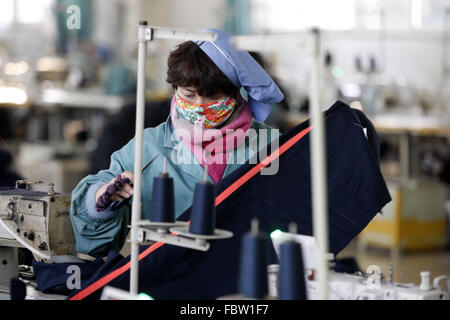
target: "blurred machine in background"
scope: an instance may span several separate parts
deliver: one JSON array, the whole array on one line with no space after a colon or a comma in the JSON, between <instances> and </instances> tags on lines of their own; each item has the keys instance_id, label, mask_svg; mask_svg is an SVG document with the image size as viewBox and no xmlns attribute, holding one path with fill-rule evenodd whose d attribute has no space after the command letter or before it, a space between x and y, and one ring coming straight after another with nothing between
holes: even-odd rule
<instances>
[{"instance_id":1,"label":"blurred machine in background","mask_svg":"<svg viewBox=\"0 0 450 320\"><path fill-rule=\"evenodd\" d=\"M450 162L449 144L450 140L450 127L445 118L418 116L402 114L375 115L374 122L382 140L382 170L384 175L388 180L389 187L393 200L386 208L382 215L378 215L361 234L360 243L363 247L368 244L392 249L393 256L397 256L403 250L441 249L446 247L448 240L448 222L449 212L446 206L449 195L449 186L448 173Z\"/></svg>"},{"instance_id":2,"label":"blurred machine in background","mask_svg":"<svg viewBox=\"0 0 450 320\"><path fill-rule=\"evenodd\" d=\"M9 178L10 171L1 177L0 185L4 187L14 187L14 181L20 178L42 180L54 183L57 191L70 193L81 179L88 174L108 167L111 154L121 147L134 136L136 74L134 70L136 64L136 48L134 40L124 35L127 31L126 20L138 13L142 4L125 1L53 0L29 3L25 0L7 0L1 4L0 11L4 13L6 21L0 22L0 115L2 124L0 128L0 149L5 155L4 162L16 176ZM149 106L145 126L155 126L166 120L169 113L168 92L149 90L147 95ZM67 28L68 9L71 4L80 8L82 28Z\"/></svg>"}]
</instances>

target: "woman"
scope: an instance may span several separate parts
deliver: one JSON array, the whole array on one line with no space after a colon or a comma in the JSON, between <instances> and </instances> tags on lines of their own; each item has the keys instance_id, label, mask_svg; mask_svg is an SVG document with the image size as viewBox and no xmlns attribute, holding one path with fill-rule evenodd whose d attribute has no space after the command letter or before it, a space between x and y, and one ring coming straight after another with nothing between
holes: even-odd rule
<instances>
[{"instance_id":1,"label":"woman","mask_svg":"<svg viewBox=\"0 0 450 320\"><path fill-rule=\"evenodd\" d=\"M214 29L207 29L219 35L214 42L184 42L171 52L168 61L167 82L173 86L175 93L172 101L170 115L166 122L154 128L144 129L143 163L152 162L143 172L142 191L142 219L150 218L146 208L150 208L153 178L162 172L164 160L166 157L166 172L174 179L175 205L175 214L177 218L191 206L195 184L203 179L206 165L208 165L208 179L215 183L253 156L261 147L265 147L274 137L269 130L265 142L258 138L262 129L270 129L263 122L270 112L270 105L283 100L283 94L263 69L247 52L235 50L229 43L230 34ZM120 250L126 238L130 221L130 205L118 206L110 205L102 200L109 197L119 203L133 196L134 138L122 148L112 154L109 169L100 171L96 174L85 177L72 192L71 218L76 240L77 253L93 256L104 256L110 250ZM243 98L240 92L242 87L247 93L247 100Z\"/></svg>"}]
</instances>

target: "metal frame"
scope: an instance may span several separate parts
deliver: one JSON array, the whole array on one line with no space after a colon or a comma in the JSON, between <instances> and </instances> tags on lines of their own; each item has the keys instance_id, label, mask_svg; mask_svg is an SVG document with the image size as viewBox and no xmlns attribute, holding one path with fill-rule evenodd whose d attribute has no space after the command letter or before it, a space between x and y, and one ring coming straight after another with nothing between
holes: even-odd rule
<instances>
[{"instance_id":1,"label":"metal frame","mask_svg":"<svg viewBox=\"0 0 450 320\"><path fill-rule=\"evenodd\" d=\"M328 242L328 209L327 188L326 153L324 119L320 102L320 58L321 34L319 30L315 28L307 32L278 34L233 36L231 40L234 46L238 49L252 51L281 51L298 52L304 55L308 55L312 58L311 67L311 73L309 92L309 99L310 103L309 114L312 128L311 133L310 147L311 151L311 167L313 222L313 233L317 240L318 253L317 256L317 273L319 289L318 299L328 299L328 264L327 257L329 245Z\"/></svg>"},{"instance_id":2,"label":"metal frame","mask_svg":"<svg viewBox=\"0 0 450 320\"><path fill-rule=\"evenodd\" d=\"M143 136L145 108L145 87L147 46L148 42L158 39L188 40L213 41L216 39L217 35L211 32L191 32L186 30L157 27L148 26L146 21L140 21L138 29L138 55L137 78L136 120L135 135L134 190L132 206L131 225L130 237L131 245L130 294L138 295L138 287L139 261L138 257L139 253L139 222L141 218L142 200L141 196L142 178L142 164Z\"/></svg>"},{"instance_id":3,"label":"metal frame","mask_svg":"<svg viewBox=\"0 0 450 320\"><path fill-rule=\"evenodd\" d=\"M261 47L268 48L272 51L291 50L305 51L312 56L310 87L309 91L311 124L314 129L311 134L312 197L314 233L317 240L318 248L317 263L318 269L319 299L328 299L328 262L326 258L328 251L328 209L326 171L325 137L324 122L320 104L320 33L318 29L314 29L310 32L294 34L254 36L238 36L232 37L231 41L237 49L256 50ZM192 32L185 30L157 27L148 27L146 21L141 21L138 28L138 61L137 76L136 127L134 172L138 174L134 175L134 193L132 207L131 230L131 259L130 282L130 293L136 295L138 291L139 222L141 217L142 202L141 198L142 174L142 160L143 138L145 106L145 84L147 43L156 39L192 40L209 41L214 41L217 35L212 32ZM288 40L280 44L283 39Z\"/></svg>"}]
</instances>

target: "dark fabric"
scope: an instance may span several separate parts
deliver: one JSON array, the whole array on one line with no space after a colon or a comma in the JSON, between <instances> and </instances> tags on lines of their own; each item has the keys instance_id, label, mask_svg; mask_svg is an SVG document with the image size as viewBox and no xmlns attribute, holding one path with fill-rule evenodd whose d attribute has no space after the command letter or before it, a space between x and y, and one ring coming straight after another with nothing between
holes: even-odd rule
<instances>
[{"instance_id":1,"label":"dark fabric","mask_svg":"<svg viewBox=\"0 0 450 320\"><path fill-rule=\"evenodd\" d=\"M299 234L312 235L309 133L279 158L279 170L276 175L268 176L256 175L217 207L216 227L232 231L235 235L232 239L212 241L210 250L203 252L167 245L161 247L141 261L139 267L139 291L149 294L156 299L212 299L223 295L237 293L238 283L239 257L242 237L250 228L250 220L254 217L259 218L259 226L262 231L268 234L275 229L287 230L289 222L297 222ZM327 164L328 182L330 251L336 255L350 242L391 199L384 180L379 169L377 136L368 119L338 100L326 113ZM220 193L255 165L245 164L217 183L217 195ZM129 270L109 283L108 285L128 290L129 286ZM308 122L304 122L291 130L280 138L280 146L300 131L308 127ZM267 263L276 263L277 259L272 245ZM101 293L101 289L91 295L87 299L98 299ZM181 220L187 220L191 214L189 209L181 216ZM363 124L368 125L368 140L361 128ZM111 270L123 265L129 261L128 256ZM92 278L89 283L95 282L99 278Z\"/></svg>"},{"instance_id":2,"label":"dark fabric","mask_svg":"<svg viewBox=\"0 0 450 320\"><path fill-rule=\"evenodd\" d=\"M333 270L336 272L344 273L353 274L357 272L362 272L357 261L354 257L345 257L347 258L337 259L335 260Z\"/></svg>"},{"instance_id":3,"label":"dark fabric","mask_svg":"<svg viewBox=\"0 0 450 320\"><path fill-rule=\"evenodd\" d=\"M73 272L69 272L68 268L74 265L78 266L80 269L81 286L82 288L92 279L100 277L123 260L123 256L119 254L115 251L111 251L106 258L106 260L100 257L91 262L79 262L57 263L47 263L39 262L33 259L32 264L36 282L40 291L46 293L50 293L68 295L72 293L74 289L68 289L67 282L68 278L74 274Z\"/></svg>"},{"instance_id":4,"label":"dark fabric","mask_svg":"<svg viewBox=\"0 0 450 320\"><path fill-rule=\"evenodd\" d=\"M26 285L24 282L17 278L12 278L10 281L10 296L11 300L16 301L20 301L25 300L26 294Z\"/></svg>"}]
</instances>

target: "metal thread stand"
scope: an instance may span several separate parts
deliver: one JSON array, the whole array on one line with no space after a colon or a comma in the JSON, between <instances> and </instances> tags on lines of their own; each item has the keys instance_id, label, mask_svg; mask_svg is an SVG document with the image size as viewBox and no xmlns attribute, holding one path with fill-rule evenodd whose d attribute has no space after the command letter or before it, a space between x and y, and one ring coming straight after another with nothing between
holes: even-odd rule
<instances>
[{"instance_id":1,"label":"metal thread stand","mask_svg":"<svg viewBox=\"0 0 450 320\"><path fill-rule=\"evenodd\" d=\"M326 148L324 121L320 100L320 35L319 30L313 28L311 41L312 57L313 58L310 83L310 106L309 113L312 127L311 134L310 147L311 151L310 155L312 172L311 178L312 184L313 232L317 240L318 251L317 260L317 269L319 299L324 300L328 299L328 262L326 258L328 251L328 210L327 187Z\"/></svg>"},{"instance_id":2,"label":"metal thread stand","mask_svg":"<svg viewBox=\"0 0 450 320\"><path fill-rule=\"evenodd\" d=\"M146 85L145 87L147 44L151 41L158 39L189 40L210 41L214 41L217 35L215 33L197 32L192 32L184 30L159 27L152 27L148 26L146 21L140 21L138 28L138 33L137 37L138 45L137 87L136 112L135 152L134 171L134 192L132 206L130 238L131 243L130 258L131 263L130 274L130 294L137 295L138 293L139 257L139 221L141 220L142 200L142 164L143 136L144 124Z\"/></svg>"},{"instance_id":3,"label":"metal thread stand","mask_svg":"<svg viewBox=\"0 0 450 320\"><path fill-rule=\"evenodd\" d=\"M313 229L317 242L318 248L317 263L318 269L319 299L328 299L328 268L326 255L328 251L328 211L327 188L325 132L323 116L320 104L320 31L314 28L309 34L290 34L286 37L295 40L289 42L291 47L293 42L297 50L308 48L312 58L312 66L309 92L311 125L314 129L311 132L312 199L313 211ZM145 83L147 43L156 39L215 41L216 33L192 32L184 30L147 26L147 22L141 21L138 28L138 51L136 131L134 172L139 173L134 176L134 192L132 208L131 231L131 260L130 283L130 293L136 295L138 291L138 276L139 232L141 216L142 156L143 137L145 106ZM232 37L232 43L239 49L254 50L258 48L246 48L245 37L252 40L252 36ZM259 36L263 41L256 41L256 46L260 45L267 48L268 43L267 39L274 36ZM287 50L282 46L270 46L272 50ZM251 42L255 46L255 41Z\"/></svg>"},{"instance_id":4,"label":"metal thread stand","mask_svg":"<svg viewBox=\"0 0 450 320\"><path fill-rule=\"evenodd\" d=\"M317 242L318 251L317 258L317 271L319 299L324 300L328 299L328 261L327 257L329 245L328 242L328 209L327 188L326 153L324 119L321 108L320 97L321 84L320 77L321 71L320 52L321 35L319 29L313 29L309 32L281 34L277 34L238 36L232 37L231 42L238 49L245 50L264 51L285 51L307 53L312 57L309 93L310 108L309 113L312 128L310 141L312 194L313 224L313 232Z\"/></svg>"}]
</instances>

